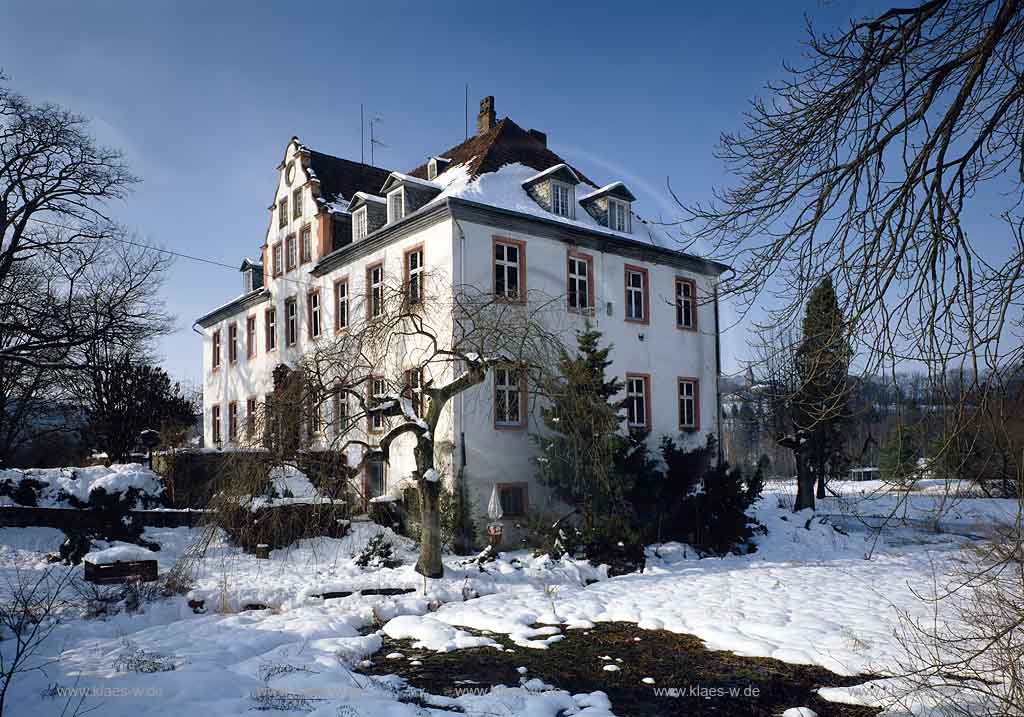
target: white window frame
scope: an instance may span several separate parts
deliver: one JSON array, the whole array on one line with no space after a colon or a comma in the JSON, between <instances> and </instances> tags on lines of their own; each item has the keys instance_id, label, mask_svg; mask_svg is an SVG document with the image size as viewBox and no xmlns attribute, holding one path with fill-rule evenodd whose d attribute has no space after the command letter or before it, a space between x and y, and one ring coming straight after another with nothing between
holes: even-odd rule
<instances>
[{"instance_id":1,"label":"white window frame","mask_svg":"<svg viewBox=\"0 0 1024 717\"><path fill-rule=\"evenodd\" d=\"M550 180L551 204L551 210L554 214L570 219L574 217L574 187L570 184L556 180ZM564 208L558 198L559 190L564 190L565 194ZM558 211L561 209L565 211Z\"/></svg>"},{"instance_id":2,"label":"white window frame","mask_svg":"<svg viewBox=\"0 0 1024 717\"><path fill-rule=\"evenodd\" d=\"M589 274L590 263L584 258L571 255L568 258L568 305L571 310L585 312L591 309L589 302L590 279ZM582 274L579 273L579 267L582 267Z\"/></svg>"},{"instance_id":3,"label":"white window frame","mask_svg":"<svg viewBox=\"0 0 1024 717\"><path fill-rule=\"evenodd\" d=\"M312 260L312 234L310 225L305 225L300 229L299 236L298 259L300 265L308 262Z\"/></svg>"},{"instance_id":4,"label":"white window frame","mask_svg":"<svg viewBox=\"0 0 1024 717\"><path fill-rule=\"evenodd\" d=\"M211 340L211 365L212 369L217 369L221 366L222 358L222 345L221 330L218 329L213 332Z\"/></svg>"},{"instance_id":5,"label":"white window frame","mask_svg":"<svg viewBox=\"0 0 1024 717\"><path fill-rule=\"evenodd\" d=\"M370 406L376 406L381 399L377 398L386 392L386 383L384 378L379 376L373 376L370 380ZM385 427L385 418L382 412L378 411L373 411L370 417L371 431L376 432L383 431Z\"/></svg>"},{"instance_id":6,"label":"white window frame","mask_svg":"<svg viewBox=\"0 0 1024 717\"><path fill-rule=\"evenodd\" d=\"M626 233L630 233L631 229L631 215L629 203L613 198L608 198L608 227L613 230Z\"/></svg>"},{"instance_id":7,"label":"white window frame","mask_svg":"<svg viewBox=\"0 0 1024 717\"><path fill-rule=\"evenodd\" d=\"M692 329L696 327L696 282L681 277L675 279L676 289L676 325L680 328ZM690 314L689 321L685 321L685 315L684 306L688 305ZM690 292L689 296L685 295L687 290Z\"/></svg>"},{"instance_id":8,"label":"white window frame","mask_svg":"<svg viewBox=\"0 0 1024 717\"><path fill-rule=\"evenodd\" d=\"M645 377L634 375L627 375L626 380L627 414L627 427L632 428L647 428L647 381ZM634 414L631 419L630 413Z\"/></svg>"},{"instance_id":9,"label":"white window frame","mask_svg":"<svg viewBox=\"0 0 1024 717\"><path fill-rule=\"evenodd\" d=\"M221 406L216 404L211 407L211 430L212 442L218 444L223 442L223 437L221 427Z\"/></svg>"},{"instance_id":10,"label":"white window frame","mask_svg":"<svg viewBox=\"0 0 1024 717\"><path fill-rule=\"evenodd\" d=\"M266 348L268 352L277 349L276 319L276 307L272 307L265 312Z\"/></svg>"},{"instance_id":11,"label":"white window frame","mask_svg":"<svg viewBox=\"0 0 1024 717\"><path fill-rule=\"evenodd\" d=\"M279 276L283 273L284 261L284 251L282 242L277 242L272 248L272 275L275 277Z\"/></svg>"},{"instance_id":12,"label":"white window frame","mask_svg":"<svg viewBox=\"0 0 1024 717\"><path fill-rule=\"evenodd\" d=\"M302 188L297 188L292 193L292 219L298 219L302 217L303 209L303 201Z\"/></svg>"},{"instance_id":13,"label":"white window frame","mask_svg":"<svg viewBox=\"0 0 1024 717\"><path fill-rule=\"evenodd\" d=\"M251 442L255 437L258 400L256 397L247 397L246 402L245 427L246 436Z\"/></svg>"},{"instance_id":14,"label":"white window frame","mask_svg":"<svg viewBox=\"0 0 1024 717\"><path fill-rule=\"evenodd\" d=\"M336 437L341 437L347 428L349 419L349 405L348 394L340 390L335 390L332 395L331 412L331 424Z\"/></svg>"},{"instance_id":15,"label":"white window frame","mask_svg":"<svg viewBox=\"0 0 1024 717\"><path fill-rule=\"evenodd\" d=\"M698 427L697 408L697 401L698 393L697 382L693 380L683 379L678 379L678 385L679 427L682 429L695 429ZM686 420L687 416L687 406L689 406L689 421Z\"/></svg>"},{"instance_id":16,"label":"white window frame","mask_svg":"<svg viewBox=\"0 0 1024 717\"><path fill-rule=\"evenodd\" d=\"M423 284L422 280L423 270L423 251L422 246L409 251L405 255L405 261L407 273L406 280L406 294L408 303L412 305L417 305L423 302ZM413 266L413 259L416 258L416 267Z\"/></svg>"},{"instance_id":17,"label":"white window frame","mask_svg":"<svg viewBox=\"0 0 1024 717\"><path fill-rule=\"evenodd\" d=\"M644 296L645 290L644 283L646 275L642 272L630 269L626 269L626 289L627 293L626 312L626 318L633 321L644 321L646 317L646 308L644 304ZM634 276L639 278L639 286L633 286L630 281ZM639 317L632 310L633 307L639 307L640 311Z\"/></svg>"},{"instance_id":18,"label":"white window frame","mask_svg":"<svg viewBox=\"0 0 1024 717\"><path fill-rule=\"evenodd\" d=\"M256 357L258 351L257 336L257 325L258 319L255 314L246 317L246 358L249 359Z\"/></svg>"},{"instance_id":19,"label":"white window frame","mask_svg":"<svg viewBox=\"0 0 1024 717\"><path fill-rule=\"evenodd\" d=\"M320 291L313 291L308 294L308 298L310 310L310 333L313 338L318 338L322 332L322 322L320 302Z\"/></svg>"},{"instance_id":20,"label":"white window frame","mask_svg":"<svg viewBox=\"0 0 1024 717\"><path fill-rule=\"evenodd\" d=\"M510 299L520 299L521 288L520 286L522 253L520 244L499 241L495 243L494 258L494 274L495 294ZM514 277L516 288L514 292L509 291L509 277ZM510 248L516 252L516 259L513 261L508 259L508 252ZM502 278L502 290L498 291L498 276ZM499 247L503 250L501 259L498 255Z\"/></svg>"},{"instance_id":21,"label":"white window frame","mask_svg":"<svg viewBox=\"0 0 1024 717\"><path fill-rule=\"evenodd\" d=\"M387 205L388 223L392 223L403 219L405 215L404 187L399 187L387 193ZM395 197L398 197L397 208L395 205Z\"/></svg>"},{"instance_id":22,"label":"white window frame","mask_svg":"<svg viewBox=\"0 0 1024 717\"><path fill-rule=\"evenodd\" d=\"M494 419L496 427L521 427L523 423L522 388L519 370L513 366L499 366L494 369L495 392ZM515 400L515 417L510 410L510 399L513 395Z\"/></svg>"},{"instance_id":23,"label":"white window frame","mask_svg":"<svg viewBox=\"0 0 1024 717\"><path fill-rule=\"evenodd\" d=\"M338 330L348 328L349 316L348 280L340 280L335 285L335 296L336 304L335 308L336 314L335 325Z\"/></svg>"},{"instance_id":24,"label":"white window frame","mask_svg":"<svg viewBox=\"0 0 1024 717\"><path fill-rule=\"evenodd\" d=\"M299 266L298 239L295 234L290 234L284 239L285 251L285 273L289 272L295 269Z\"/></svg>"},{"instance_id":25,"label":"white window frame","mask_svg":"<svg viewBox=\"0 0 1024 717\"><path fill-rule=\"evenodd\" d=\"M353 241L359 241L367 238L368 221L367 216L367 207L364 206L356 210L353 216Z\"/></svg>"},{"instance_id":26,"label":"white window frame","mask_svg":"<svg viewBox=\"0 0 1024 717\"><path fill-rule=\"evenodd\" d=\"M286 331L286 346L293 346L297 344L298 334L298 303L296 299L292 298L285 301Z\"/></svg>"},{"instance_id":27,"label":"white window frame","mask_svg":"<svg viewBox=\"0 0 1024 717\"><path fill-rule=\"evenodd\" d=\"M384 313L383 300L383 291L384 275L383 264L380 263L373 266L369 269L369 315L371 319L380 317Z\"/></svg>"},{"instance_id":28,"label":"white window frame","mask_svg":"<svg viewBox=\"0 0 1024 717\"><path fill-rule=\"evenodd\" d=\"M432 180L436 178L437 174L437 163L435 158L431 158L428 163L428 167L427 172L428 176L428 180Z\"/></svg>"}]
</instances>

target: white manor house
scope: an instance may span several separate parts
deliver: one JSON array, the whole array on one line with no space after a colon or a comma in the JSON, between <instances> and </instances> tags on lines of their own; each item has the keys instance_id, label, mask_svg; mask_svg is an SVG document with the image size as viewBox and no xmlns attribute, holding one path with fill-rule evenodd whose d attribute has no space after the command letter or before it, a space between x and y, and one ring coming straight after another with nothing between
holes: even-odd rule
<instances>
[{"instance_id":1,"label":"white manor house","mask_svg":"<svg viewBox=\"0 0 1024 717\"><path fill-rule=\"evenodd\" d=\"M244 294L196 320L203 336L204 445L228 449L241 443L259 406L274 389L274 368L294 365L315 345L370 317L372 300L388 278L413 286L422 272L451 277L453 284L517 296L538 290L564 304L566 345L575 346L575 333L589 319L613 347L611 371L624 381L628 426L650 429L652 442L667 434L695 446L717 431L719 355L717 281L726 266L670 248L673 242L636 213L633 194L621 180L599 185L550 149L544 132L523 129L509 118L496 121L492 96L482 100L475 135L404 174L316 152L292 137L280 164L260 259L243 261ZM549 507L550 497L534 480L532 431L540 427L540 412L524 395L528 389L506 371L490 370L485 381L449 403L434 441L445 480L461 479L475 516L483 513L493 489L498 489L506 518L513 521ZM395 494L415 468L411 441L394 443L387 465L371 459L359 467L367 496ZM370 443L384 432L372 417L364 431ZM404 356L394 356L394 369L400 376ZM333 422L323 421L325 445Z\"/></svg>"}]
</instances>

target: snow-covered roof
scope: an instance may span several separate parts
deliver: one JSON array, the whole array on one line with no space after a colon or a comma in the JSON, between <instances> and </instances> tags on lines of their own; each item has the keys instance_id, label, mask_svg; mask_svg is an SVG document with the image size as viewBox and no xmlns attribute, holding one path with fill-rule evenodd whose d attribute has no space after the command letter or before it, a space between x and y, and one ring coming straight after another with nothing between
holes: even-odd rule
<instances>
[{"instance_id":1,"label":"snow-covered roof","mask_svg":"<svg viewBox=\"0 0 1024 717\"><path fill-rule=\"evenodd\" d=\"M348 205L349 212L361 201L366 202L373 202L386 204L386 199L382 197L362 192L356 192Z\"/></svg>"},{"instance_id":2,"label":"snow-covered roof","mask_svg":"<svg viewBox=\"0 0 1024 717\"><path fill-rule=\"evenodd\" d=\"M244 304L253 303L258 303L270 295L269 289L265 287L261 287L249 292L245 293L225 303L209 312L200 318L196 319L195 324L206 326L210 324L229 309L233 309Z\"/></svg>"},{"instance_id":3,"label":"snow-covered roof","mask_svg":"<svg viewBox=\"0 0 1024 717\"><path fill-rule=\"evenodd\" d=\"M437 176L434 182L444 188L430 204L441 201L449 197L457 197L594 231L642 242L661 247L669 246L670 237L657 235L655 230L634 215L634 233L615 231L601 224L584 210L578 210L574 218L563 217L552 213L543 208L528 194L523 185L541 175L531 168L518 163L505 165L496 171L470 177L467 167L468 163L453 166ZM583 188L598 189L585 182L580 182Z\"/></svg>"},{"instance_id":4,"label":"snow-covered roof","mask_svg":"<svg viewBox=\"0 0 1024 717\"><path fill-rule=\"evenodd\" d=\"M523 184L527 184L532 183L544 178L560 172L566 172L574 178L577 183L582 181L577 173L565 163L560 163L535 174L523 180Z\"/></svg>"},{"instance_id":5,"label":"snow-covered roof","mask_svg":"<svg viewBox=\"0 0 1024 717\"><path fill-rule=\"evenodd\" d=\"M413 184L437 191L441 189L435 182L422 179L396 171L391 173L383 185L380 191L385 192L396 184L403 183Z\"/></svg>"},{"instance_id":6,"label":"snow-covered roof","mask_svg":"<svg viewBox=\"0 0 1024 717\"><path fill-rule=\"evenodd\" d=\"M603 196L607 194L615 194L631 201L635 201L635 197L622 181L615 181L584 195L578 198L580 203Z\"/></svg>"}]
</instances>

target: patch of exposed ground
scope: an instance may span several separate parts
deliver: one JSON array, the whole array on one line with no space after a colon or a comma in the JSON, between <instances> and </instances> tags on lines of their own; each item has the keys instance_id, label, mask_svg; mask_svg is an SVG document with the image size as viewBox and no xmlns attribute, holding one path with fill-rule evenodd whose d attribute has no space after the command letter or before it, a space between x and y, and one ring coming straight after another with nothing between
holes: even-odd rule
<instances>
[{"instance_id":1,"label":"patch of exposed ground","mask_svg":"<svg viewBox=\"0 0 1024 717\"><path fill-rule=\"evenodd\" d=\"M627 717L734 715L769 717L791 707L808 706L821 717L870 717L881 710L827 702L816 695L816 688L848 686L867 681L871 676L842 677L821 667L791 664L770 658L742 657L728 651L711 651L695 636L656 630L642 630L629 623L601 623L589 630L566 630L564 639L543 650L519 647L502 636L485 633L503 646L503 650L487 647L440 653L412 648L412 641L385 638L382 649L373 657L374 664L363 671L373 674L398 674L412 685L434 694L456 696L466 689L486 689L493 685L519 686L522 679L534 678L574 694L601 690L610 697L614 713ZM403 658L386 657L401 652ZM643 682L644 678L653 679L653 684Z\"/></svg>"}]
</instances>

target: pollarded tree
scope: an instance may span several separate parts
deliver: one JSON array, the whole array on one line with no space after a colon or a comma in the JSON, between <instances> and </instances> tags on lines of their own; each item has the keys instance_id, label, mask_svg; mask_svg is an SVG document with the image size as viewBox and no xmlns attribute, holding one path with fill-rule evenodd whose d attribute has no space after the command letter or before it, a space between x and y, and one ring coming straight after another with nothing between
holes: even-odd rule
<instances>
[{"instance_id":1,"label":"pollarded tree","mask_svg":"<svg viewBox=\"0 0 1024 717\"><path fill-rule=\"evenodd\" d=\"M588 323L586 328L577 334L577 348L575 353L564 352L558 363L558 372L546 380L544 393L550 404L543 410L544 433L533 436L541 450L536 460L538 478L566 503L580 507L585 531L591 530L598 515L608 515L614 505L622 505L624 488L613 474L613 461L622 438L619 434L621 402L612 399L622 391L623 383L616 377L607 378L605 372L610 363L611 346L600 347L601 333Z\"/></svg>"},{"instance_id":2,"label":"pollarded tree","mask_svg":"<svg viewBox=\"0 0 1024 717\"><path fill-rule=\"evenodd\" d=\"M422 273L413 285L384 281L348 305L345 324L336 326L332 336L316 342L289 379L292 390L274 398L275 405L264 421L273 424L275 414L288 414L287 401L304 417L300 430L307 442L321 443L342 459L350 471L373 460L389 461L398 445L410 447L415 461L409 472L419 494L421 531L420 556L415 569L426 577L442 577L440 501L442 475L450 462L440 453L452 447L437 445L436 438L452 428L450 402L491 378L499 384L494 410L503 414L495 419L526 425L529 395L557 362L562 345L557 322L565 319L558 300L532 293L524 297L495 294L469 286L454 286L444 276ZM286 446L281 459L293 459Z\"/></svg>"}]
</instances>

